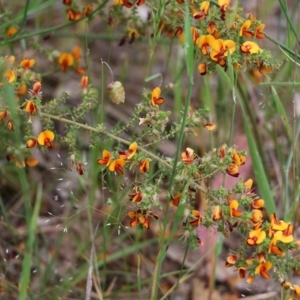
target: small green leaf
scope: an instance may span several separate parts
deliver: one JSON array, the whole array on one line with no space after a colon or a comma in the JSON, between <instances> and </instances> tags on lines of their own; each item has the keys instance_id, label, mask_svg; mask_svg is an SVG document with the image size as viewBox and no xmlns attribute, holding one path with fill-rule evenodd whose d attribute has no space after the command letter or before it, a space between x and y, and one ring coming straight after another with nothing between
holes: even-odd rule
<instances>
[{"instance_id":1,"label":"small green leaf","mask_svg":"<svg viewBox=\"0 0 300 300\"><path fill-rule=\"evenodd\" d=\"M216 70L220 76L226 83L230 88L233 88L233 83L230 78L226 73L223 68L219 65L217 65L216 68Z\"/></svg>"},{"instance_id":2,"label":"small green leaf","mask_svg":"<svg viewBox=\"0 0 300 300\"><path fill-rule=\"evenodd\" d=\"M272 98L275 104L276 109L281 118L284 125L285 129L290 141L292 140L292 130L289 123L288 122L288 117L287 117L285 109L277 93L276 89L272 86L271 85Z\"/></svg>"},{"instance_id":3,"label":"small green leaf","mask_svg":"<svg viewBox=\"0 0 300 300\"><path fill-rule=\"evenodd\" d=\"M158 77L162 77L162 74L161 73L157 73L148 77L143 81L148 82Z\"/></svg>"}]
</instances>

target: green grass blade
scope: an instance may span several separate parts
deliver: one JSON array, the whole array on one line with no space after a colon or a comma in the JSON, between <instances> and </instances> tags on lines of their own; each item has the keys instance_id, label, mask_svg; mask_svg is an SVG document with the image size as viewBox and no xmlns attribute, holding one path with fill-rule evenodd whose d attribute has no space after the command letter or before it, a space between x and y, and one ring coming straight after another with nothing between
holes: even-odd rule
<instances>
[{"instance_id":1,"label":"green grass blade","mask_svg":"<svg viewBox=\"0 0 300 300\"><path fill-rule=\"evenodd\" d=\"M273 197L271 189L264 169L263 166L255 141L251 131L247 120L247 116L243 112L244 118L244 126L248 142L251 157L252 161L255 178L261 194L265 202L265 207L269 215L272 213L276 213L276 208Z\"/></svg>"},{"instance_id":2,"label":"green grass blade","mask_svg":"<svg viewBox=\"0 0 300 300\"><path fill-rule=\"evenodd\" d=\"M288 117L287 117L285 109L276 90L273 86L271 86L272 100L274 101L277 112L280 116L284 125L285 129L290 141L292 140L292 130L289 123L288 122Z\"/></svg>"},{"instance_id":3,"label":"green grass blade","mask_svg":"<svg viewBox=\"0 0 300 300\"><path fill-rule=\"evenodd\" d=\"M259 84L262 86L280 86L295 87L295 88L300 87L300 83L296 82L264 82Z\"/></svg>"},{"instance_id":4,"label":"green grass blade","mask_svg":"<svg viewBox=\"0 0 300 300\"><path fill-rule=\"evenodd\" d=\"M217 72L220 76L226 83L230 88L233 88L233 81L231 81L230 77L227 75L223 68L219 65L218 66L217 64L216 69Z\"/></svg>"},{"instance_id":5,"label":"green grass blade","mask_svg":"<svg viewBox=\"0 0 300 300\"><path fill-rule=\"evenodd\" d=\"M186 1L185 8L185 16L184 33L185 37L184 41L185 57L187 67L187 71L189 79L193 81L194 65L195 67L194 60L194 44L192 39L191 24L189 16L189 6Z\"/></svg>"},{"instance_id":6,"label":"green grass blade","mask_svg":"<svg viewBox=\"0 0 300 300\"><path fill-rule=\"evenodd\" d=\"M28 238L26 247L26 251L24 257L22 265L22 271L20 281L20 289L19 300L26 300L27 298L27 294L28 286L30 282L30 275L32 256L32 252L33 250L36 233L36 226L42 200L42 187L40 184L38 187L36 200L34 208L31 217L28 230Z\"/></svg>"}]
</instances>

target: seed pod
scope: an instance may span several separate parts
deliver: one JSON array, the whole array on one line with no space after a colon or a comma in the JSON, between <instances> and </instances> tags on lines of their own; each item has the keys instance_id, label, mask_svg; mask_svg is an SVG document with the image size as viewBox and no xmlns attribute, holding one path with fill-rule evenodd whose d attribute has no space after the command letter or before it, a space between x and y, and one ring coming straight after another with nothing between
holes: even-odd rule
<instances>
[{"instance_id":1,"label":"seed pod","mask_svg":"<svg viewBox=\"0 0 300 300\"><path fill-rule=\"evenodd\" d=\"M122 102L123 104L125 101L125 93L124 88L121 82L117 81L115 82L109 83L107 86L107 90L110 98L114 103L119 104Z\"/></svg>"},{"instance_id":2,"label":"seed pod","mask_svg":"<svg viewBox=\"0 0 300 300\"><path fill-rule=\"evenodd\" d=\"M80 162L78 162L76 166L76 170L79 175L83 175L85 170L84 165Z\"/></svg>"}]
</instances>

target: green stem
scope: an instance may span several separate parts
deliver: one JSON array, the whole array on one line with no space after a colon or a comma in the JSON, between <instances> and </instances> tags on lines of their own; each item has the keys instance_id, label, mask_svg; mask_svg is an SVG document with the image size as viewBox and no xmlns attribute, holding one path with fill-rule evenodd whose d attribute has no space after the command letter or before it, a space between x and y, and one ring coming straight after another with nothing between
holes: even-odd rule
<instances>
[{"instance_id":1,"label":"green stem","mask_svg":"<svg viewBox=\"0 0 300 300\"><path fill-rule=\"evenodd\" d=\"M26 3L24 10L23 19L21 24L17 31L14 35L15 36L17 36L21 31L24 27L26 22L28 9L30 1L31 0L27 0ZM9 39L8 40L9 42Z\"/></svg>"},{"instance_id":2,"label":"green stem","mask_svg":"<svg viewBox=\"0 0 300 300\"><path fill-rule=\"evenodd\" d=\"M64 123L74 125L81 128L86 130L89 131L105 135L112 139L124 144L128 145L132 144L130 142L115 135L108 132L100 131L101 130L95 128L88 125L83 124L64 118L46 113L40 112L40 116L43 117L63 122ZM159 162L168 168L173 170L172 174L177 169L167 162L141 146L137 146L139 150L145 153L150 157ZM201 191L205 193L207 192L204 188L197 184L196 185ZM174 165L177 165L178 158L178 155L176 155L174 163ZM174 174L172 179L172 177L171 176L172 181L170 182L172 182L174 178ZM183 122L185 122L186 118L185 117ZM180 146L182 142L182 138L181 141ZM190 94L189 92L189 96L190 98Z\"/></svg>"},{"instance_id":3,"label":"green stem","mask_svg":"<svg viewBox=\"0 0 300 300\"><path fill-rule=\"evenodd\" d=\"M285 45L274 38L266 34L265 34L267 39L278 45L279 47L283 49L290 54L291 54L299 59L300 59L300 54L297 53Z\"/></svg>"},{"instance_id":4,"label":"green stem","mask_svg":"<svg viewBox=\"0 0 300 300\"><path fill-rule=\"evenodd\" d=\"M190 103L191 95L193 84L193 77L191 77L189 81L187 100L185 104L185 108L183 116L181 128L177 145L177 148L173 163L171 176L168 190L170 194L172 188L177 166L179 153L182 146L185 128L187 119L188 111L190 107ZM162 242L166 245L161 245L160 250L156 264L154 272L152 289L151 290L151 299L153 300L157 299L157 293L159 281L159 275L161 272L162 263L167 251L168 245L171 240L172 236L171 234L166 242L164 238ZM168 214L169 207L167 204L163 227L162 237L164 237L166 232L167 224L169 223L169 219ZM196 185L201 190L203 190L202 186Z\"/></svg>"}]
</instances>

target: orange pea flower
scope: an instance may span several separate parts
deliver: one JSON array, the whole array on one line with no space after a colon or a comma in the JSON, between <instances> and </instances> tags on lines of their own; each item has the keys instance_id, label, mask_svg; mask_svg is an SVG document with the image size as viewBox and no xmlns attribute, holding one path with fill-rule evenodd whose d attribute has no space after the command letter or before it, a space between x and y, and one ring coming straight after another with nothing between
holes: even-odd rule
<instances>
[{"instance_id":1,"label":"orange pea flower","mask_svg":"<svg viewBox=\"0 0 300 300\"><path fill-rule=\"evenodd\" d=\"M218 3L220 6L227 5L229 4L231 0L218 0Z\"/></svg>"},{"instance_id":2,"label":"orange pea flower","mask_svg":"<svg viewBox=\"0 0 300 300\"><path fill-rule=\"evenodd\" d=\"M88 76L82 76L81 81L81 85L82 91L84 94L87 93L88 85Z\"/></svg>"},{"instance_id":3,"label":"orange pea flower","mask_svg":"<svg viewBox=\"0 0 300 300\"><path fill-rule=\"evenodd\" d=\"M290 224L283 221L282 220L278 221L275 213L273 213L272 215L271 213L270 219L271 223L270 221L269 233L269 237L271 237L273 236L275 231L282 231L287 229L289 225Z\"/></svg>"},{"instance_id":4,"label":"orange pea flower","mask_svg":"<svg viewBox=\"0 0 300 300\"><path fill-rule=\"evenodd\" d=\"M158 105L160 105L164 103L164 100L161 96L160 98L161 90L159 87L157 87L153 89L151 97L151 103L153 106Z\"/></svg>"},{"instance_id":5,"label":"orange pea flower","mask_svg":"<svg viewBox=\"0 0 300 300\"><path fill-rule=\"evenodd\" d=\"M140 6L144 4L145 2L145 0L137 0L136 3L137 6Z\"/></svg>"},{"instance_id":6,"label":"orange pea flower","mask_svg":"<svg viewBox=\"0 0 300 300\"><path fill-rule=\"evenodd\" d=\"M134 189L134 193L133 193L129 195L130 201L135 203L136 202L141 202L141 201L143 197L142 192L140 192L139 187L135 187Z\"/></svg>"},{"instance_id":7,"label":"orange pea flower","mask_svg":"<svg viewBox=\"0 0 300 300\"><path fill-rule=\"evenodd\" d=\"M194 19L199 20L204 20L206 16L206 14L202 11L195 11L194 9L193 17Z\"/></svg>"},{"instance_id":8,"label":"orange pea flower","mask_svg":"<svg viewBox=\"0 0 300 300\"><path fill-rule=\"evenodd\" d=\"M266 232L264 231L260 228L252 230L251 230L248 237L246 242L248 245L249 246L254 246L262 243L266 237Z\"/></svg>"},{"instance_id":9,"label":"orange pea flower","mask_svg":"<svg viewBox=\"0 0 300 300\"><path fill-rule=\"evenodd\" d=\"M82 55L81 52L81 48L77 45L76 45L73 47L72 54L75 61L79 61L80 60Z\"/></svg>"},{"instance_id":10,"label":"orange pea flower","mask_svg":"<svg viewBox=\"0 0 300 300\"><path fill-rule=\"evenodd\" d=\"M36 146L37 142L38 141L34 138L27 140L26 144L27 148L34 148Z\"/></svg>"},{"instance_id":11,"label":"orange pea flower","mask_svg":"<svg viewBox=\"0 0 300 300\"><path fill-rule=\"evenodd\" d=\"M191 214L194 219L188 223L190 224L190 225L194 227L198 227L200 225L202 218L199 211L197 210L193 210L192 209Z\"/></svg>"},{"instance_id":12,"label":"orange pea flower","mask_svg":"<svg viewBox=\"0 0 300 300\"><path fill-rule=\"evenodd\" d=\"M32 96L36 97L40 97L42 93L40 90L41 90L41 83L39 82L35 82L33 86L32 90L29 91Z\"/></svg>"},{"instance_id":13,"label":"orange pea flower","mask_svg":"<svg viewBox=\"0 0 300 300\"><path fill-rule=\"evenodd\" d=\"M125 0L115 0L115 3L121 5L122 5L128 8L132 8L133 7L133 3L129 2L131 1Z\"/></svg>"},{"instance_id":14,"label":"orange pea flower","mask_svg":"<svg viewBox=\"0 0 300 300\"><path fill-rule=\"evenodd\" d=\"M4 73L4 78L9 82L7 83L11 83L15 81L16 77L15 72L13 70L9 69L7 69Z\"/></svg>"},{"instance_id":15,"label":"orange pea flower","mask_svg":"<svg viewBox=\"0 0 300 300\"><path fill-rule=\"evenodd\" d=\"M265 26L265 24L260 24L255 30L254 36L259 39L263 39L267 36L263 33L261 32L264 30Z\"/></svg>"},{"instance_id":16,"label":"orange pea flower","mask_svg":"<svg viewBox=\"0 0 300 300\"><path fill-rule=\"evenodd\" d=\"M300 286L298 285L293 285L294 290L294 294L299 297L300 297Z\"/></svg>"},{"instance_id":17,"label":"orange pea flower","mask_svg":"<svg viewBox=\"0 0 300 300\"><path fill-rule=\"evenodd\" d=\"M272 263L269 261L266 262L263 262L258 265L255 270L256 275L257 274L260 274L263 278L267 279L271 276L266 272L272 268Z\"/></svg>"},{"instance_id":18,"label":"orange pea flower","mask_svg":"<svg viewBox=\"0 0 300 300\"><path fill-rule=\"evenodd\" d=\"M67 16L70 21L75 21L80 19L83 18L83 14L79 11L75 11L75 10L70 8L70 9L67 10Z\"/></svg>"},{"instance_id":19,"label":"orange pea flower","mask_svg":"<svg viewBox=\"0 0 300 300\"><path fill-rule=\"evenodd\" d=\"M219 64L223 57L229 56L228 55L228 49L230 52L231 55L235 50L235 42L231 40L228 40L224 41L221 39L215 39L211 44L212 51L210 53L210 58L213 60L218 62Z\"/></svg>"},{"instance_id":20,"label":"orange pea flower","mask_svg":"<svg viewBox=\"0 0 300 300\"><path fill-rule=\"evenodd\" d=\"M261 227L263 222L263 216L261 210L255 209L252 212L252 216L251 220L253 224L253 228L256 229Z\"/></svg>"},{"instance_id":21,"label":"orange pea flower","mask_svg":"<svg viewBox=\"0 0 300 300\"><path fill-rule=\"evenodd\" d=\"M260 222L262 220L263 216L261 210L255 209L252 212L252 216L251 221L254 223Z\"/></svg>"},{"instance_id":22,"label":"orange pea flower","mask_svg":"<svg viewBox=\"0 0 300 300\"><path fill-rule=\"evenodd\" d=\"M145 173L149 170L150 164L150 162L146 159L144 160L142 160L139 164L139 169L141 173Z\"/></svg>"},{"instance_id":23,"label":"orange pea flower","mask_svg":"<svg viewBox=\"0 0 300 300\"><path fill-rule=\"evenodd\" d=\"M255 209L260 209L264 207L264 200L262 199L254 199L251 203L251 207Z\"/></svg>"},{"instance_id":24,"label":"orange pea flower","mask_svg":"<svg viewBox=\"0 0 300 300\"><path fill-rule=\"evenodd\" d=\"M207 27L207 30L209 34L214 36L214 35L217 31L217 29L214 22L210 22Z\"/></svg>"},{"instance_id":25,"label":"orange pea flower","mask_svg":"<svg viewBox=\"0 0 300 300\"><path fill-rule=\"evenodd\" d=\"M197 45L201 50L204 55L205 55L209 54L211 50L211 46L215 40L214 36L210 35L202 35L197 39L196 43Z\"/></svg>"},{"instance_id":26,"label":"orange pea flower","mask_svg":"<svg viewBox=\"0 0 300 300\"><path fill-rule=\"evenodd\" d=\"M292 283L287 281L283 281L282 280L281 285L284 289L288 289L289 291L290 287L291 289Z\"/></svg>"},{"instance_id":27,"label":"orange pea flower","mask_svg":"<svg viewBox=\"0 0 300 300\"><path fill-rule=\"evenodd\" d=\"M8 112L5 110L4 110L0 112L0 124L2 121L3 120L8 116Z\"/></svg>"},{"instance_id":28,"label":"orange pea flower","mask_svg":"<svg viewBox=\"0 0 300 300\"><path fill-rule=\"evenodd\" d=\"M68 68L68 67L72 66L74 63L74 58L72 54L70 53L61 53L59 57L59 59L58 61L61 67L61 69L64 73Z\"/></svg>"},{"instance_id":29,"label":"orange pea flower","mask_svg":"<svg viewBox=\"0 0 300 300\"><path fill-rule=\"evenodd\" d=\"M53 132L49 130L45 130L39 134L38 139L37 139L39 144L43 146L44 145L50 148L52 147L52 143L51 143L54 139L55 136Z\"/></svg>"},{"instance_id":30,"label":"orange pea flower","mask_svg":"<svg viewBox=\"0 0 300 300\"><path fill-rule=\"evenodd\" d=\"M17 28L15 27L11 27L7 30L6 35L8 37L10 37L16 34L17 30Z\"/></svg>"},{"instance_id":31,"label":"orange pea flower","mask_svg":"<svg viewBox=\"0 0 300 300\"><path fill-rule=\"evenodd\" d=\"M86 5L86 6L84 10L84 15L86 16L90 15L92 11L92 7L91 4L90 4Z\"/></svg>"},{"instance_id":32,"label":"orange pea flower","mask_svg":"<svg viewBox=\"0 0 300 300\"><path fill-rule=\"evenodd\" d=\"M244 185L247 190L251 190L251 188L253 184L253 180L251 178L249 179L248 180L244 182Z\"/></svg>"},{"instance_id":33,"label":"orange pea flower","mask_svg":"<svg viewBox=\"0 0 300 300\"><path fill-rule=\"evenodd\" d=\"M210 6L210 2L208 1L203 1L200 5L200 10L206 14L207 15L209 11Z\"/></svg>"},{"instance_id":34,"label":"orange pea flower","mask_svg":"<svg viewBox=\"0 0 300 300\"><path fill-rule=\"evenodd\" d=\"M24 95L26 93L27 89L27 88L26 84L22 84L22 86L21 84L17 91L17 94L20 95Z\"/></svg>"},{"instance_id":35,"label":"orange pea flower","mask_svg":"<svg viewBox=\"0 0 300 300\"><path fill-rule=\"evenodd\" d=\"M118 173L119 175L123 175L123 171L122 167L125 166L126 162L124 159L120 158L118 159L117 159L111 162L110 167L109 165L109 169L111 172L115 172L114 171Z\"/></svg>"},{"instance_id":36,"label":"orange pea flower","mask_svg":"<svg viewBox=\"0 0 300 300\"><path fill-rule=\"evenodd\" d=\"M105 150L103 150L102 154L102 158L97 160L97 163L100 165L106 165L108 167L111 161L111 155L109 151Z\"/></svg>"},{"instance_id":37,"label":"orange pea flower","mask_svg":"<svg viewBox=\"0 0 300 300\"><path fill-rule=\"evenodd\" d=\"M37 108L36 104L33 101L29 100L31 101L27 101L25 108L25 111L31 114L32 115L33 115L37 112Z\"/></svg>"},{"instance_id":38,"label":"orange pea flower","mask_svg":"<svg viewBox=\"0 0 300 300\"><path fill-rule=\"evenodd\" d=\"M268 252L271 253L278 255L282 257L285 256L285 253L277 246L276 245L277 240L274 237L270 242L269 248Z\"/></svg>"},{"instance_id":39,"label":"orange pea flower","mask_svg":"<svg viewBox=\"0 0 300 300\"><path fill-rule=\"evenodd\" d=\"M133 227L137 226L139 224L143 226L143 228L149 229L150 227L151 222L151 218L158 219L158 216L150 211L148 210L143 210L139 209L135 212L136 211L129 211L127 215L133 220L130 222L130 226Z\"/></svg>"},{"instance_id":40,"label":"orange pea flower","mask_svg":"<svg viewBox=\"0 0 300 300\"><path fill-rule=\"evenodd\" d=\"M213 214L213 221L216 221L222 218L222 212L219 205L215 206Z\"/></svg>"},{"instance_id":41,"label":"orange pea flower","mask_svg":"<svg viewBox=\"0 0 300 300\"><path fill-rule=\"evenodd\" d=\"M123 4L123 0L114 0L113 3L113 5L122 5Z\"/></svg>"},{"instance_id":42,"label":"orange pea flower","mask_svg":"<svg viewBox=\"0 0 300 300\"><path fill-rule=\"evenodd\" d=\"M174 206L178 207L179 205L182 194L180 193L177 194L169 200L169 204L170 206Z\"/></svg>"},{"instance_id":43,"label":"orange pea flower","mask_svg":"<svg viewBox=\"0 0 300 300\"><path fill-rule=\"evenodd\" d=\"M248 284L252 283L255 278L255 276L249 274L246 280L246 281Z\"/></svg>"},{"instance_id":44,"label":"orange pea flower","mask_svg":"<svg viewBox=\"0 0 300 300\"><path fill-rule=\"evenodd\" d=\"M141 210L137 210L139 211L132 211L128 212L127 216L128 215L132 220L130 223L130 226L133 227L137 226L139 224L143 224L145 222L145 218L141 212L143 211Z\"/></svg>"},{"instance_id":45,"label":"orange pea flower","mask_svg":"<svg viewBox=\"0 0 300 300\"><path fill-rule=\"evenodd\" d=\"M140 33L134 28L133 27L130 31L129 29L128 35L129 39L128 43L130 44L134 43L135 40L140 37Z\"/></svg>"},{"instance_id":46,"label":"orange pea flower","mask_svg":"<svg viewBox=\"0 0 300 300\"><path fill-rule=\"evenodd\" d=\"M196 43L197 39L198 39L199 35L197 28L192 26L190 29L191 29L192 37L193 42Z\"/></svg>"},{"instance_id":47,"label":"orange pea flower","mask_svg":"<svg viewBox=\"0 0 300 300\"><path fill-rule=\"evenodd\" d=\"M35 60L33 59L23 59L20 64L20 66L26 69L30 69L35 63Z\"/></svg>"},{"instance_id":48,"label":"orange pea flower","mask_svg":"<svg viewBox=\"0 0 300 300\"><path fill-rule=\"evenodd\" d=\"M232 200L230 203L229 207L230 209L230 216L233 217L233 216L237 217L241 216L243 212L239 210L237 210L237 209L239 205L238 201L236 200Z\"/></svg>"},{"instance_id":49,"label":"orange pea flower","mask_svg":"<svg viewBox=\"0 0 300 300\"><path fill-rule=\"evenodd\" d=\"M248 54L253 54L263 52L263 51L255 42L247 41L243 43L240 48L241 52Z\"/></svg>"},{"instance_id":50,"label":"orange pea flower","mask_svg":"<svg viewBox=\"0 0 300 300\"><path fill-rule=\"evenodd\" d=\"M63 0L63 4L68 6L72 4L72 0Z\"/></svg>"},{"instance_id":51,"label":"orange pea flower","mask_svg":"<svg viewBox=\"0 0 300 300\"><path fill-rule=\"evenodd\" d=\"M233 164L231 164L231 166L230 164L226 170L226 173L231 176L234 177L238 177L239 175L239 169L237 165Z\"/></svg>"},{"instance_id":52,"label":"orange pea flower","mask_svg":"<svg viewBox=\"0 0 300 300\"><path fill-rule=\"evenodd\" d=\"M272 66L268 65L270 66L265 66L263 62L260 62L259 65L259 69L258 69L260 73L265 74L272 72Z\"/></svg>"},{"instance_id":53,"label":"orange pea flower","mask_svg":"<svg viewBox=\"0 0 300 300\"><path fill-rule=\"evenodd\" d=\"M235 255L231 255L227 257L226 261L225 266L228 267L234 266L237 261L238 257Z\"/></svg>"},{"instance_id":54,"label":"orange pea flower","mask_svg":"<svg viewBox=\"0 0 300 300\"><path fill-rule=\"evenodd\" d=\"M207 129L209 131L214 130L216 126L215 124L211 123L205 123L207 124L203 124L203 127Z\"/></svg>"},{"instance_id":55,"label":"orange pea flower","mask_svg":"<svg viewBox=\"0 0 300 300\"><path fill-rule=\"evenodd\" d=\"M253 35L248 29L250 28L251 24L251 20L246 20L242 26L240 30L240 31L239 35L241 36L243 35L249 38L253 36Z\"/></svg>"},{"instance_id":56,"label":"orange pea flower","mask_svg":"<svg viewBox=\"0 0 300 300\"><path fill-rule=\"evenodd\" d=\"M119 158L124 160L127 159L131 159L135 154L137 150L138 146L136 142L134 142L129 146L129 150L119 151Z\"/></svg>"},{"instance_id":57,"label":"orange pea flower","mask_svg":"<svg viewBox=\"0 0 300 300\"><path fill-rule=\"evenodd\" d=\"M289 243L293 242L294 238L292 234L293 232L293 226L289 223L287 228L283 231L278 231L274 234L274 238L277 242L278 240L284 243Z\"/></svg>"},{"instance_id":58,"label":"orange pea flower","mask_svg":"<svg viewBox=\"0 0 300 300\"><path fill-rule=\"evenodd\" d=\"M246 274L246 272L247 268L245 266L241 266L236 269L239 271L239 277L242 278L240 279L245 278Z\"/></svg>"},{"instance_id":59,"label":"orange pea flower","mask_svg":"<svg viewBox=\"0 0 300 300\"><path fill-rule=\"evenodd\" d=\"M205 63L200 63L198 66L198 70L201 75L203 76L207 74L207 64Z\"/></svg>"},{"instance_id":60,"label":"orange pea flower","mask_svg":"<svg viewBox=\"0 0 300 300\"><path fill-rule=\"evenodd\" d=\"M32 157L30 158L25 158L24 161L25 165L31 167L33 167L37 165L38 164L38 160L36 158Z\"/></svg>"},{"instance_id":61,"label":"orange pea flower","mask_svg":"<svg viewBox=\"0 0 300 300\"><path fill-rule=\"evenodd\" d=\"M6 160L15 162L15 165L20 168L24 168L26 166L32 167L38 164L38 160L37 159L33 157L29 158L25 158L24 161L21 161L16 158L16 157L9 154L6 156Z\"/></svg>"},{"instance_id":62,"label":"orange pea flower","mask_svg":"<svg viewBox=\"0 0 300 300\"><path fill-rule=\"evenodd\" d=\"M238 153L237 153L236 149L233 149L232 152L232 162L238 166L240 166L244 164L245 164L246 158L245 156Z\"/></svg>"},{"instance_id":63,"label":"orange pea flower","mask_svg":"<svg viewBox=\"0 0 300 300\"><path fill-rule=\"evenodd\" d=\"M220 154L220 158L224 158L226 154L226 145L224 145L220 148L219 152Z\"/></svg>"},{"instance_id":64,"label":"orange pea flower","mask_svg":"<svg viewBox=\"0 0 300 300\"><path fill-rule=\"evenodd\" d=\"M10 66L14 64L15 60L15 56L11 55L10 56L6 56L5 59L5 63Z\"/></svg>"},{"instance_id":65,"label":"orange pea flower","mask_svg":"<svg viewBox=\"0 0 300 300\"><path fill-rule=\"evenodd\" d=\"M193 149L189 148L186 148L186 151L182 152L181 157L182 155L182 160L187 164L191 164L195 159L197 156L197 154L195 154Z\"/></svg>"}]
</instances>

